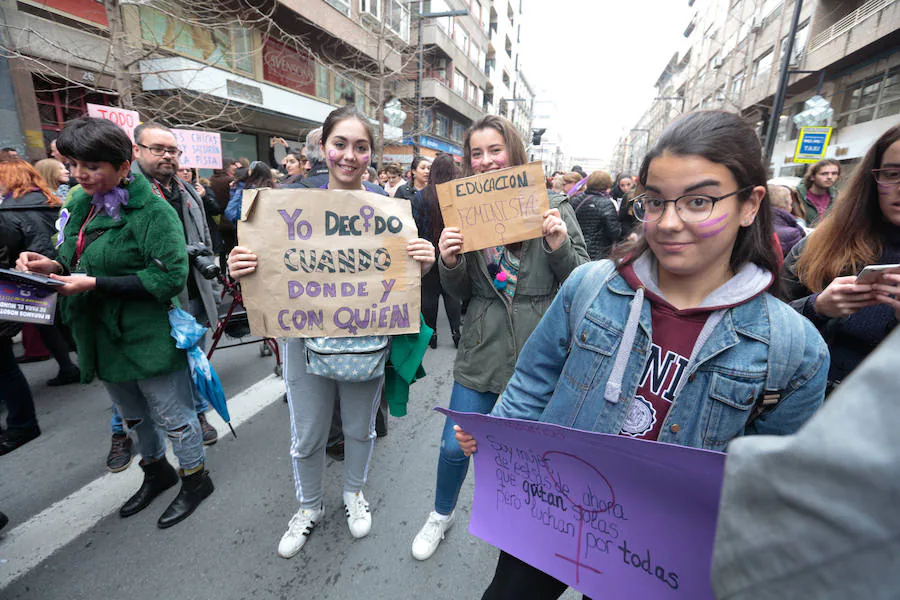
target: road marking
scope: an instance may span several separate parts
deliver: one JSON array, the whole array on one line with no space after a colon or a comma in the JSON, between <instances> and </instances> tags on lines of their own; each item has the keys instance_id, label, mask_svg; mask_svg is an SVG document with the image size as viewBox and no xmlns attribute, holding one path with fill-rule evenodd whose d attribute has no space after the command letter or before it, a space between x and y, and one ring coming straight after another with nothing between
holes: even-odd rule
<instances>
[{"instance_id":1,"label":"road marking","mask_svg":"<svg viewBox=\"0 0 900 600\"><path fill-rule=\"evenodd\" d=\"M8 532L0 547L0 591L31 570L55 552L87 531L103 518L115 512L140 486L142 479L142 470L136 464L124 473L107 473ZM227 401L232 425L236 429L243 423L274 402L280 401L284 393L283 381L274 375L270 375ZM210 423L218 429L220 438L231 434L224 422L212 409L207 415ZM170 461L176 463L170 448L168 455Z\"/></svg>"}]
</instances>

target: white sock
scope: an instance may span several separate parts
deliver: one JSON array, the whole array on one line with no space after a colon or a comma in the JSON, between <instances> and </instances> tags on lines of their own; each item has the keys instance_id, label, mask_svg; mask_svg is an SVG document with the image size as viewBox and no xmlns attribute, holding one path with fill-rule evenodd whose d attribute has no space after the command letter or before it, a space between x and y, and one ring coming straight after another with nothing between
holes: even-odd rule
<instances>
[{"instance_id":1,"label":"white sock","mask_svg":"<svg viewBox=\"0 0 900 600\"><path fill-rule=\"evenodd\" d=\"M439 513L435 511L434 513L437 517L436 521L437 520L442 521L446 521L450 519L451 515L444 515Z\"/></svg>"}]
</instances>

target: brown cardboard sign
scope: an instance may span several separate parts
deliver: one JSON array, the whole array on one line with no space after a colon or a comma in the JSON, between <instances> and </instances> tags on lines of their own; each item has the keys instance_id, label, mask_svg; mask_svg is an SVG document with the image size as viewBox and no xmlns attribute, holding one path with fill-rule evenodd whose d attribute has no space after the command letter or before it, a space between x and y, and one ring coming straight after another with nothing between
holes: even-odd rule
<instances>
[{"instance_id":1,"label":"brown cardboard sign","mask_svg":"<svg viewBox=\"0 0 900 600\"><path fill-rule=\"evenodd\" d=\"M441 211L446 227L459 227L463 236L463 253L540 237L543 215L550 207L541 161L527 164L455 180L436 186Z\"/></svg>"},{"instance_id":2,"label":"brown cardboard sign","mask_svg":"<svg viewBox=\"0 0 900 600\"><path fill-rule=\"evenodd\" d=\"M256 272L241 279L243 297L253 334L266 337L351 337L371 335L393 335L419 332L421 265L406 254L407 242L419 236L409 202L362 191L286 189L260 189L243 191L241 222L238 227L239 244L252 250L259 258Z\"/></svg>"}]
</instances>

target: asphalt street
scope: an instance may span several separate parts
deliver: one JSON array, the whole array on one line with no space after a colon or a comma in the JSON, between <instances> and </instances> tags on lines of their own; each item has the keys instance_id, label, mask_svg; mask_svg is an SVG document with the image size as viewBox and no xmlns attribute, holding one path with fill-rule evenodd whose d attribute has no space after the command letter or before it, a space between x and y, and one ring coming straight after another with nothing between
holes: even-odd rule
<instances>
[{"instance_id":1,"label":"asphalt street","mask_svg":"<svg viewBox=\"0 0 900 600\"><path fill-rule=\"evenodd\" d=\"M100 383L49 389L43 382L56 374L53 361L24 365L38 408L43 436L0 460L0 509L11 518L0 543L0 598L52 600L103 599L334 599L479 598L490 580L498 550L467 533L474 479L470 476L462 492L455 525L433 558L419 563L410 554L411 541L432 508L436 461L443 417L432 410L435 405L447 406L452 382L452 363L455 353L448 333L424 359L428 376L412 387L408 416L390 419L389 436L377 440L365 493L372 507L373 527L370 536L355 541L348 531L341 501L342 463L328 458L326 477L326 517L299 555L287 561L276 556L276 546L297 506L292 483L287 405L281 400L284 385L272 375L273 359L259 357L258 344L219 350L212 359L228 396L238 438L234 440L216 417L209 420L219 425L220 441L208 449L207 463L217 490L188 520L168 530L158 530L154 523L178 489L169 490L143 512L124 521L116 510L140 485L140 471L135 460L126 472L108 475L104 466L109 443L109 399ZM563 599L581 597L570 590ZM443 333L449 331L445 321L438 326Z\"/></svg>"}]
</instances>

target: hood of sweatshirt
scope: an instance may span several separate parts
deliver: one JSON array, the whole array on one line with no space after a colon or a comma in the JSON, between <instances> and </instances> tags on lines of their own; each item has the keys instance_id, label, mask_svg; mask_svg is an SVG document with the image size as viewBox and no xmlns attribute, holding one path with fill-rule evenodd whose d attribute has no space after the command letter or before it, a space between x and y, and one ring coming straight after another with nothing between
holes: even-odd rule
<instances>
[{"instance_id":1,"label":"hood of sweatshirt","mask_svg":"<svg viewBox=\"0 0 900 600\"><path fill-rule=\"evenodd\" d=\"M690 373L703 346L728 309L738 306L764 293L775 279L772 273L752 263L745 263L733 277L712 292L695 308L679 310L668 302L659 288L657 260L651 252L647 251L632 263L619 268L619 272L629 285L636 291L630 307L629 315L604 396L607 401L617 402L620 394L626 368L639 325L641 313L645 299L662 306L678 315L690 316L707 313L708 317L694 345L685 373ZM688 377L684 377L675 392L676 399Z\"/></svg>"}]
</instances>

